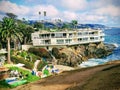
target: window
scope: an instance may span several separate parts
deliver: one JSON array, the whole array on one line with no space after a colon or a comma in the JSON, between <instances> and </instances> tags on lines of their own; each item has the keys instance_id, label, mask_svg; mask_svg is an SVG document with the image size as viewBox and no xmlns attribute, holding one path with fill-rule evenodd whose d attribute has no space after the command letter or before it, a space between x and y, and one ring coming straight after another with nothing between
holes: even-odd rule
<instances>
[{"instance_id":1,"label":"window","mask_svg":"<svg viewBox=\"0 0 120 90\"><path fill-rule=\"evenodd\" d=\"M65 42L67 43L69 43L73 40L69 39L66 39Z\"/></svg>"},{"instance_id":2,"label":"window","mask_svg":"<svg viewBox=\"0 0 120 90\"><path fill-rule=\"evenodd\" d=\"M78 36L82 35L81 31L80 33L79 31Z\"/></svg>"},{"instance_id":3,"label":"window","mask_svg":"<svg viewBox=\"0 0 120 90\"><path fill-rule=\"evenodd\" d=\"M82 35L88 35L88 32L83 32Z\"/></svg>"},{"instance_id":4,"label":"window","mask_svg":"<svg viewBox=\"0 0 120 90\"><path fill-rule=\"evenodd\" d=\"M57 44L64 44L64 40L60 39L58 41L57 39Z\"/></svg>"},{"instance_id":5,"label":"window","mask_svg":"<svg viewBox=\"0 0 120 90\"><path fill-rule=\"evenodd\" d=\"M83 38L83 41L87 41L89 39L87 38Z\"/></svg>"},{"instance_id":6,"label":"window","mask_svg":"<svg viewBox=\"0 0 120 90\"><path fill-rule=\"evenodd\" d=\"M69 37L72 37L73 34L71 33L69 33Z\"/></svg>"},{"instance_id":7,"label":"window","mask_svg":"<svg viewBox=\"0 0 120 90\"><path fill-rule=\"evenodd\" d=\"M100 36L101 40L103 37L104 36Z\"/></svg>"},{"instance_id":8,"label":"window","mask_svg":"<svg viewBox=\"0 0 120 90\"><path fill-rule=\"evenodd\" d=\"M94 40L94 37L90 37L90 40Z\"/></svg>"},{"instance_id":9,"label":"window","mask_svg":"<svg viewBox=\"0 0 120 90\"><path fill-rule=\"evenodd\" d=\"M98 37L94 37L95 40L98 40Z\"/></svg>"},{"instance_id":10,"label":"window","mask_svg":"<svg viewBox=\"0 0 120 90\"><path fill-rule=\"evenodd\" d=\"M82 41L82 38L78 38L78 41Z\"/></svg>"},{"instance_id":11,"label":"window","mask_svg":"<svg viewBox=\"0 0 120 90\"><path fill-rule=\"evenodd\" d=\"M53 34L52 32L51 37L54 38L55 36L54 32Z\"/></svg>"}]
</instances>

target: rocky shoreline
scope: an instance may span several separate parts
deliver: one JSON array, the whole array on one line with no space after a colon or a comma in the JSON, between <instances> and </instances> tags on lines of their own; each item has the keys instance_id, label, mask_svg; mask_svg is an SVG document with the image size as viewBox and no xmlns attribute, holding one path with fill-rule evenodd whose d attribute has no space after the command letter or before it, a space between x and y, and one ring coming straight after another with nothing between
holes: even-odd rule
<instances>
[{"instance_id":1,"label":"rocky shoreline","mask_svg":"<svg viewBox=\"0 0 120 90\"><path fill-rule=\"evenodd\" d=\"M55 58L57 60L55 60L58 65L64 65L73 67L77 67L78 65L84 61L85 61L91 58L100 58L105 57L111 54L113 53L111 52L115 49L115 45L111 44L105 44L102 42L98 43L93 43L81 45L74 46L60 47L56 47L52 48L52 54Z\"/></svg>"}]
</instances>

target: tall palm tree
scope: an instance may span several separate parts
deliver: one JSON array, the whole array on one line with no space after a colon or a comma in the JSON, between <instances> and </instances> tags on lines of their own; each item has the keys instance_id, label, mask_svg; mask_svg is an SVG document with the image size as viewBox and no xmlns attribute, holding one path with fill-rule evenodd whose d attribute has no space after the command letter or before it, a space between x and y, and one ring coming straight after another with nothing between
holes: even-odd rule
<instances>
[{"instance_id":1,"label":"tall palm tree","mask_svg":"<svg viewBox=\"0 0 120 90\"><path fill-rule=\"evenodd\" d=\"M15 30L16 26L15 22L12 18L4 17L2 21L2 28L0 30L0 34L1 32L2 39L7 40L7 52L8 50L7 59L8 63L11 63L10 54L10 42L12 38L12 37L16 35L16 33L19 33Z\"/></svg>"}]
</instances>

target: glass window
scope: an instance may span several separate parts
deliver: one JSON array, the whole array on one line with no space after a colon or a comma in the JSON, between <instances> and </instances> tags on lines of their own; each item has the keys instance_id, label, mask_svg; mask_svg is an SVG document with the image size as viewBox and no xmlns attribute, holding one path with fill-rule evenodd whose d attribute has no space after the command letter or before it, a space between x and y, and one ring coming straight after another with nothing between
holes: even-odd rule
<instances>
[{"instance_id":1,"label":"glass window","mask_svg":"<svg viewBox=\"0 0 120 90\"><path fill-rule=\"evenodd\" d=\"M63 44L64 42L64 40L59 39L58 41L57 39L57 44Z\"/></svg>"}]
</instances>

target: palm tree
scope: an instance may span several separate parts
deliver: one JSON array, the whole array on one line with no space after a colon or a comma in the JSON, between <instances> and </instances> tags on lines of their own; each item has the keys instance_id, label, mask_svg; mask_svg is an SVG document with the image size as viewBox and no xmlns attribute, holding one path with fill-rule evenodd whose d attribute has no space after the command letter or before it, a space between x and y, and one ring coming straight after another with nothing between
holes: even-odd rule
<instances>
[{"instance_id":1,"label":"palm tree","mask_svg":"<svg viewBox=\"0 0 120 90\"><path fill-rule=\"evenodd\" d=\"M77 29L76 25L77 27L78 21L76 20L72 20L72 24L75 30L76 27Z\"/></svg>"},{"instance_id":2,"label":"palm tree","mask_svg":"<svg viewBox=\"0 0 120 90\"><path fill-rule=\"evenodd\" d=\"M10 42L12 38L12 37L16 36L17 31L15 30L16 26L15 22L12 18L4 17L2 21L2 26L0 30L1 35L2 39L7 40L7 52L8 50L7 59L8 63L11 63L10 54Z\"/></svg>"},{"instance_id":3,"label":"palm tree","mask_svg":"<svg viewBox=\"0 0 120 90\"><path fill-rule=\"evenodd\" d=\"M34 31L34 28L32 26L28 25L21 21L20 23L19 21L17 28L22 34L21 37L22 35L22 39L20 40L22 44L29 44L31 41L31 33L35 32Z\"/></svg>"}]
</instances>

